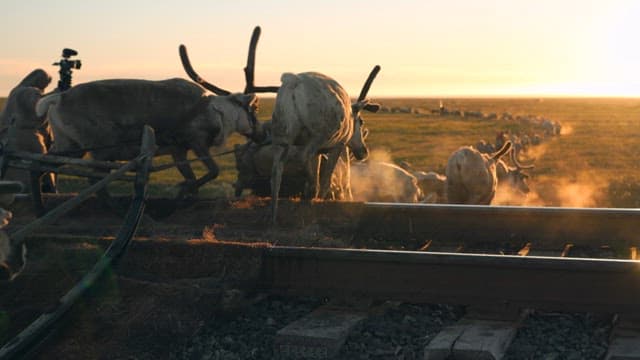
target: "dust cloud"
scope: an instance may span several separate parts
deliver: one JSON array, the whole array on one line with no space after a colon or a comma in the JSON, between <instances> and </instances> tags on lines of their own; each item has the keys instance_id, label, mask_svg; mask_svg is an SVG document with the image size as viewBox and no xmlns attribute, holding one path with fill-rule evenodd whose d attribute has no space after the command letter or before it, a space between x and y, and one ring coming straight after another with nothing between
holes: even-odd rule
<instances>
[{"instance_id":1,"label":"dust cloud","mask_svg":"<svg viewBox=\"0 0 640 360\"><path fill-rule=\"evenodd\" d=\"M513 188L508 185L501 185L499 184L495 195L493 200L491 204L496 205L528 206L544 206L543 201L539 198L538 194L533 191L528 192L530 193L525 194L518 190Z\"/></svg>"},{"instance_id":2,"label":"dust cloud","mask_svg":"<svg viewBox=\"0 0 640 360\"><path fill-rule=\"evenodd\" d=\"M599 207L609 185L607 181L603 180L589 172L584 172L572 177L566 177L555 179L544 179L543 183L529 182L529 186L531 190L528 194L524 194L508 186L499 186L492 204L497 205L538 206L581 207ZM538 191L542 191L545 189L543 197Z\"/></svg>"},{"instance_id":3,"label":"dust cloud","mask_svg":"<svg viewBox=\"0 0 640 360\"><path fill-rule=\"evenodd\" d=\"M384 150L376 149L370 152L369 156L368 161L383 162L392 163L392 157L390 153Z\"/></svg>"},{"instance_id":4,"label":"dust cloud","mask_svg":"<svg viewBox=\"0 0 640 360\"><path fill-rule=\"evenodd\" d=\"M417 202L421 196L421 193L417 186L412 187L410 183L410 177L404 176L405 172L401 169L393 164L391 156L388 152L380 150L375 150L370 153L368 161L362 162L353 162L350 175L352 192L354 201L372 201L395 202Z\"/></svg>"},{"instance_id":5,"label":"dust cloud","mask_svg":"<svg viewBox=\"0 0 640 360\"><path fill-rule=\"evenodd\" d=\"M526 152L521 152L527 157L523 157L522 161L527 163L543 157L547 150L548 145L546 144L540 144L542 145L535 146L531 146L527 148Z\"/></svg>"},{"instance_id":6,"label":"dust cloud","mask_svg":"<svg viewBox=\"0 0 640 360\"><path fill-rule=\"evenodd\" d=\"M594 207L598 206L598 200L602 197L608 186L608 183L596 176L585 173L580 173L575 180L567 179L561 179L557 182L556 189L556 194L561 207Z\"/></svg>"},{"instance_id":7,"label":"dust cloud","mask_svg":"<svg viewBox=\"0 0 640 360\"><path fill-rule=\"evenodd\" d=\"M560 135L569 135L573 133L573 127L569 124L563 124L561 128Z\"/></svg>"}]
</instances>

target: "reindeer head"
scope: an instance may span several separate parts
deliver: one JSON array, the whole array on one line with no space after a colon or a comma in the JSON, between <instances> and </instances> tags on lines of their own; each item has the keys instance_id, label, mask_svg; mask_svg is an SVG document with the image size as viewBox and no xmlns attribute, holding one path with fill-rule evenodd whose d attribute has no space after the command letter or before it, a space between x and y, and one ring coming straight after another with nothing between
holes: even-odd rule
<instances>
[{"instance_id":1,"label":"reindeer head","mask_svg":"<svg viewBox=\"0 0 640 360\"><path fill-rule=\"evenodd\" d=\"M189 77L204 88L219 96L216 98L221 98L229 102L244 111L239 116L236 123L236 131L253 140L257 141L261 141L264 134L258 121L256 114L258 106L258 99L255 93L270 92L277 92L279 87L275 86L254 86L255 57L256 49L261 30L259 26L255 26L250 43L246 67L244 68L246 85L243 93L232 93L216 86L206 81L196 73L191 64L186 49L185 45L180 45L179 50L181 60L184 68ZM211 101L210 106L213 107L212 111L219 111L216 107L215 101Z\"/></svg>"},{"instance_id":2,"label":"reindeer head","mask_svg":"<svg viewBox=\"0 0 640 360\"><path fill-rule=\"evenodd\" d=\"M518 191L524 194L531 192L528 183L529 175L522 171L523 170L534 168L534 164L523 165L518 161L516 153L512 147L510 154L511 162L516 166L509 166L504 160L499 160L496 164L496 171L499 181L502 182L508 183L510 188Z\"/></svg>"},{"instance_id":3,"label":"reindeer head","mask_svg":"<svg viewBox=\"0 0 640 360\"><path fill-rule=\"evenodd\" d=\"M376 65L370 73L366 81L356 102L352 103L352 113L354 124L354 131L352 136L348 143L348 145L352 151L356 159L363 160L368 157L368 149L365 143L366 138L368 135L368 130L364 126L364 121L361 116L361 111L365 110L376 113L380 109L380 105L372 102L368 99L366 97L373 81L380 70L380 66Z\"/></svg>"},{"instance_id":4,"label":"reindeer head","mask_svg":"<svg viewBox=\"0 0 640 360\"><path fill-rule=\"evenodd\" d=\"M517 158L516 150L512 149L510 155L512 163L515 165L515 168L509 168L509 181L511 182L511 186L525 194L529 193L530 189L528 185L528 181L529 175L521 171L534 168L534 164L522 165Z\"/></svg>"}]
</instances>

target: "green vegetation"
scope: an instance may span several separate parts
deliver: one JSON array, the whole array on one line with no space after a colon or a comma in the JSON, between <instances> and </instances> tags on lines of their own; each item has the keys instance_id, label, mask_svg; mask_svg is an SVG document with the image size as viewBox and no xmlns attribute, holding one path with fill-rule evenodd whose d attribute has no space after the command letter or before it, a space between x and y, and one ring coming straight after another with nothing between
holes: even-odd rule
<instances>
[{"instance_id":1,"label":"green vegetation","mask_svg":"<svg viewBox=\"0 0 640 360\"><path fill-rule=\"evenodd\" d=\"M451 110L476 111L501 114L507 112L515 116L540 116L562 123L563 134L546 140L527 156L535 159L536 168L530 171L530 183L534 193L530 204L552 206L638 207L640 202L640 170L636 164L640 158L640 99L590 99L586 98L520 99L473 99L443 99L445 107ZM438 109L439 99L375 99L387 107L410 107L423 110L421 114L393 113L363 114L370 132L368 143L376 157L382 151L392 162L409 161L416 169L443 172L449 155L460 146L475 144L481 139L494 143L496 132L507 130L543 134L542 128L514 120L491 120L476 118L430 114L430 109ZM202 188L202 196L232 195L232 185L236 176L234 156L230 154L217 157L221 170L219 178ZM175 194L174 185L183 180L176 169L153 173L151 191L158 196ZM260 120L269 119L273 106L273 99L263 99L259 115ZM62 191L77 190L85 182L64 177L61 187ZM233 148L234 144L245 141L241 136L234 135L224 147L210 150L213 154ZM204 166L195 162L195 170L200 175L204 174ZM157 163L170 163L170 157L159 157Z\"/></svg>"},{"instance_id":2,"label":"green vegetation","mask_svg":"<svg viewBox=\"0 0 640 360\"><path fill-rule=\"evenodd\" d=\"M640 157L640 99L556 99L443 99L446 108L487 113L540 116L562 123L563 135L549 139L533 149L530 156L535 158L536 168L530 171L530 182L534 191L532 205L561 206L637 207L640 196L639 180L640 174L637 164ZM491 120L431 115L395 114L377 114L367 116L371 134L368 142L373 149L381 148L389 153L394 161L409 160L418 169L442 171L450 154L462 145L472 145L481 139L494 142L496 132L505 130L543 133L539 128L524 128L522 123L515 121ZM387 99L380 102L389 107L411 106L428 110L438 108L438 99Z\"/></svg>"}]
</instances>

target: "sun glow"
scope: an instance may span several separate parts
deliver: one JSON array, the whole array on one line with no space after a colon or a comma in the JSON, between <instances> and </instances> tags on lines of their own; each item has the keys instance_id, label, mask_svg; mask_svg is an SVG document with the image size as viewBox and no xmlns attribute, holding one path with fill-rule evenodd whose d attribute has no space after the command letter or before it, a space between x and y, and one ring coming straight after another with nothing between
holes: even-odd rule
<instances>
[{"instance_id":1,"label":"sun glow","mask_svg":"<svg viewBox=\"0 0 640 360\"><path fill-rule=\"evenodd\" d=\"M68 0L61 4L29 1L8 3L5 12L10 15L1 24L6 42L0 50L0 64L14 64L0 68L0 94L6 94L31 70L39 66L55 76L57 69L50 66L63 47L77 48L84 67L74 74L74 83L106 78L132 78L160 79L185 76L179 64L176 47L181 43L188 45L200 74L225 88L236 91L244 87L242 70L247 43L253 26L262 25L263 32L258 51L256 81L265 84L278 84L282 72L318 71L336 78L351 94L358 91L371 66L379 63L383 69L371 91L372 96L640 96L640 49L636 38L640 31L640 2L632 0L540 0L536 1L504 0L456 0L444 2L369 0L365 7L361 2L332 0L311 3L288 0L250 1L252 11L248 12L246 2L187 0L179 4L152 0L95 2ZM35 24L54 23L57 31L45 31Z\"/></svg>"}]
</instances>

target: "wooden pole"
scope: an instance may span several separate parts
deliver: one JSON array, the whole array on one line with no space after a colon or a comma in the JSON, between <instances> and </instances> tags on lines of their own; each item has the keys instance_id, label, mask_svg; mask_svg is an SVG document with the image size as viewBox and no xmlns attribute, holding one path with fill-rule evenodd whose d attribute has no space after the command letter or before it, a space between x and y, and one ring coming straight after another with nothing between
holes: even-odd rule
<instances>
[{"instance_id":1,"label":"wooden pole","mask_svg":"<svg viewBox=\"0 0 640 360\"><path fill-rule=\"evenodd\" d=\"M19 246L23 243L26 236L38 228L45 225L52 223L89 198L94 193L106 187L110 182L119 178L125 173L129 171L135 170L139 163L146 158L152 157L156 147L154 141L150 140L143 141L143 152L135 159L122 166L99 181L80 192L78 195L53 209L43 216L10 234L12 246ZM153 136L151 129L151 136L148 131L144 133L146 137Z\"/></svg>"},{"instance_id":2,"label":"wooden pole","mask_svg":"<svg viewBox=\"0 0 640 360\"><path fill-rule=\"evenodd\" d=\"M115 162L104 161L75 158L46 154L41 154L22 151L11 151L6 154L12 159L25 160L23 159L46 163L52 163L62 165L77 165L97 168L112 169L119 169L122 165Z\"/></svg>"}]
</instances>

